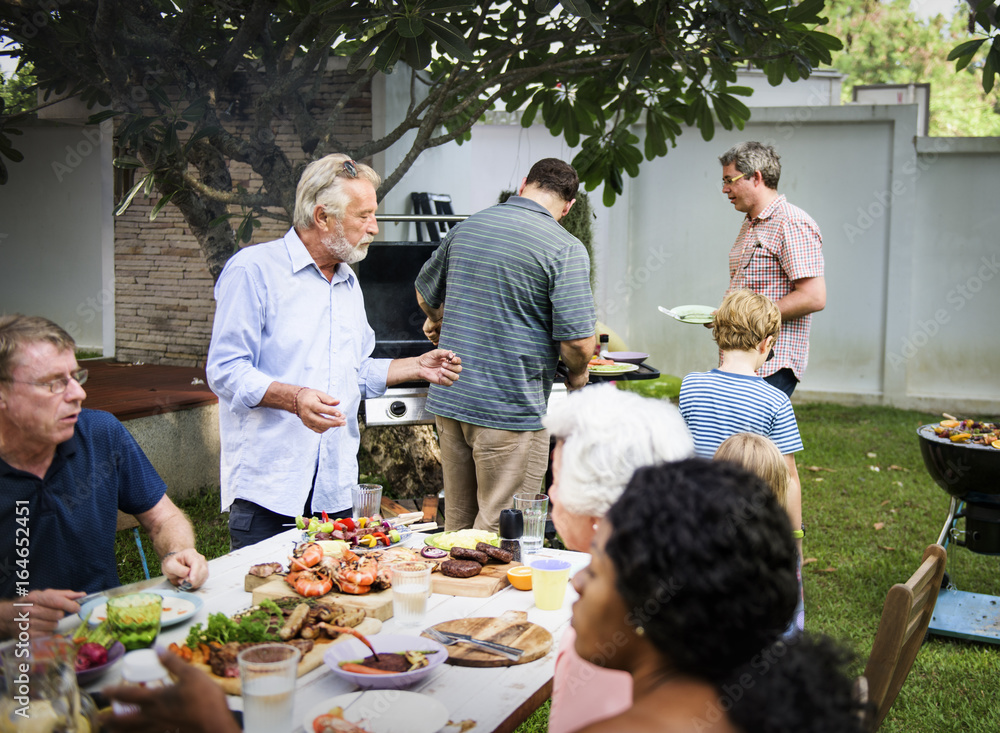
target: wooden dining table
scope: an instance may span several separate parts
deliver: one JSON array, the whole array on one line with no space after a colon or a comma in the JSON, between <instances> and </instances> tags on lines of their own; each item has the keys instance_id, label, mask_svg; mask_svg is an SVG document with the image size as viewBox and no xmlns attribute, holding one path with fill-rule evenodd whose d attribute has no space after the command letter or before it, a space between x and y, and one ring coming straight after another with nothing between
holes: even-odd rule
<instances>
[{"instance_id":1,"label":"wooden dining table","mask_svg":"<svg viewBox=\"0 0 1000 733\"><path fill-rule=\"evenodd\" d=\"M449 724L442 730L447 733L465 730L480 733L513 731L551 695L556 651L561 637L569 626L572 604L578 596L570 585L561 609L549 611L535 608L532 593L507 586L491 596L483 598L454 596L435 593L430 597L425 618L419 626L403 626L393 618L383 621L381 633L419 635L424 628L455 619L499 616L509 610L525 611L528 620L547 629L553 636L552 650L540 659L512 666L477 668L444 664L428 677L407 690L427 696L441 703L448 710ZM233 614L252 606L251 594L244 589L246 573L253 564L274 561L285 562L295 543L301 540L301 530L290 530L270 539L211 560L209 580L193 594L203 601L203 606L189 620L161 630L156 645L184 642L192 623L206 623L209 613ZM300 733L302 717L323 701L359 689L322 665L297 679L293 733ZM571 562L573 574L589 564L589 554L544 548L531 557L557 557ZM87 689L94 690L120 682L119 664ZM414 547L422 547L424 535L415 532L406 543ZM231 709L242 710L242 698L231 695L229 701ZM79 620L73 615L65 620L70 627Z\"/></svg>"}]
</instances>

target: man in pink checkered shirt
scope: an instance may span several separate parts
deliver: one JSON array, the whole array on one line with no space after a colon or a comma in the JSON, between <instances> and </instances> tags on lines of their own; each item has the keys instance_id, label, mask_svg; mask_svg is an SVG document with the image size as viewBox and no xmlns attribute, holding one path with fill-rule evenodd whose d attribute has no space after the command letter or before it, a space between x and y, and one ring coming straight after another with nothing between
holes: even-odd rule
<instances>
[{"instance_id":1,"label":"man in pink checkered shirt","mask_svg":"<svg viewBox=\"0 0 1000 733\"><path fill-rule=\"evenodd\" d=\"M745 288L766 296L776 303L782 315L782 327L771 359L762 366L758 374L790 397L807 366L811 314L825 308L826 296L821 233L815 221L803 210L789 203L777 190L781 169L779 156L773 147L757 142L742 142L731 148L719 158L723 168L723 190L736 210L747 214L729 257L730 283L726 293Z\"/></svg>"}]
</instances>

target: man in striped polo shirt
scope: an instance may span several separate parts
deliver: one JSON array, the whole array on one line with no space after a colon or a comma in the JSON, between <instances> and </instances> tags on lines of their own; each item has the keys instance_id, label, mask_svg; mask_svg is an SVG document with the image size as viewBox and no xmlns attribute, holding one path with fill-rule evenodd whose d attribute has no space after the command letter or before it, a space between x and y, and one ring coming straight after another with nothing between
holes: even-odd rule
<instances>
[{"instance_id":1,"label":"man in striped polo shirt","mask_svg":"<svg viewBox=\"0 0 1000 733\"><path fill-rule=\"evenodd\" d=\"M420 272L416 282L417 299L428 318L424 330L433 342L462 356L463 378L446 392L431 385L426 409L435 415L442 453L447 531L472 528L496 531L501 510L511 506L514 493L541 491L547 465L548 436L541 423L560 356L569 369L568 387L575 390L587 384L587 366L594 351L596 314L589 279L589 258L583 245L557 223L573 206L579 182L574 168L563 161L549 158L537 161L510 200L480 212L453 228Z\"/></svg>"},{"instance_id":2,"label":"man in striped polo shirt","mask_svg":"<svg viewBox=\"0 0 1000 733\"><path fill-rule=\"evenodd\" d=\"M761 369L760 376L790 397L805 370L808 358L811 314L824 309L826 300L821 234L816 222L803 210L790 204L777 190L781 171L780 158L773 147L757 142L742 142L721 155L723 190L736 210L746 214L741 230L730 252L729 261L730 282L727 294L744 287L766 296L778 305L783 323L780 336L775 346L775 358Z\"/></svg>"}]
</instances>

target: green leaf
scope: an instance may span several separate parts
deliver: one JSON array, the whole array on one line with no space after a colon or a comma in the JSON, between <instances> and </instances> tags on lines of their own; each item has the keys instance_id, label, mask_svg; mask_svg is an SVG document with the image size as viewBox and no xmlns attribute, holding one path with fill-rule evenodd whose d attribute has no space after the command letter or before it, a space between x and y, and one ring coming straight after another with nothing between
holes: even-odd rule
<instances>
[{"instance_id":1,"label":"green leaf","mask_svg":"<svg viewBox=\"0 0 1000 733\"><path fill-rule=\"evenodd\" d=\"M996 42L987 55L983 68L982 86L985 93L988 94L992 91L994 84L994 78L1000 71L1000 51L998 51Z\"/></svg>"},{"instance_id":2,"label":"green leaf","mask_svg":"<svg viewBox=\"0 0 1000 733\"><path fill-rule=\"evenodd\" d=\"M113 215L118 216L124 213L140 190L146 185L147 181L152 182L152 174L149 173L134 184L134 185L115 209Z\"/></svg>"},{"instance_id":3,"label":"green leaf","mask_svg":"<svg viewBox=\"0 0 1000 733\"><path fill-rule=\"evenodd\" d=\"M373 59L373 65L382 72L390 73L392 68L398 59L404 47L404 40L396 31L390 30L376 52Z\"/></svg>"},{"instance_id":4,"label":"green leaf","mask_svg":"<svg viewBox=\"0 0 1000 733\"><path fill-rule=\"evenodd\" d=\"M788 23L801 23L806 24L817 23L826 0L802 0L804 1L791 8L786 17Z\"/></svg>"},{"instance_id":5,"label":"green leaf","mask_svg":"<svg viewBox=\"0 0 1000 733\"><path fill-rule=\"evenodd\" d=\"M648 47L644 47L633 51L626 63L628 84L631 86L637 85L642 83L649 73L651 62L651 54Z\"/></svg>"},{"instance_id":6,"label":"green leaf","mask_svg":"<svg viewBox=\"0 0 1000 733\"><path fill-rule=\"evenodd\" d=\"M414 38L406 38L403 56L407 64L412 68L417 70L426 68L430 63L432 59L432 48L430 42L423 36Z\"/></svg>"},{"instance_id":7,"label":"green leaf","mask_svg":"<svg viewBox=\"0 0 1000 733\"><path fill-rule=\"evenodd\" d=\"M105 110L89 116L85 124L90 125L95 125L99 124L105 120L112 118L119 114L119 112L112 110Z\"/></svg>"},{"instance_id":8,"label":"green leaf","mask_svg":"<svg viewBox=\"0 0 1000 733\"><path fill-rule=\"evenodd\" d=\"M471 62L474 58L473 51L468 47L462 34L450 24L440 20L427 18L425 24L427 34L434 38L443 51L465 62Z\"/></svg>"},{"instance_id":9,"label":"green leaf","mask_svg":"<svg viewBox=\"0 0 1000 733\"><path fill-rule=\"evenodd\" d=\"M201 97L192 102L186 109L181 112L181 118L189 122L196 122L203 118L207 109L208 101L208 97Z\"/></svg>"},{"instance_id":10,"label":"green leaf","mask_svg":"<svg viewBox=\"0 0 1000 733\"><path fill-rule=\"evenodd\" d=\"M584 19L589 19L594 16L592 10L586 0L561 0L561 5L570 12Z\"/></svg>"},{"instance_id":11,"label":"green leaf","mask_svg":"<svg viewBox=\"0 0 1000 733\"><path fill-rule=\"evenodd\" d=\"M137 157L125 155L126 156L120 156L113 159L113 166L122 169L135 169L143 167L142 163Z\"/></svg>"},{"instance_id":12,"label":"green leaf","mask_svg":"<svg viewBox=\"0 0 1000 733\"><path fill-rule=\"evenodd\" d=\"M947 57L949 61L957 59L964 56L968 56L971 59L981 46L987 39L983 38L964 42L950 51ZM969 64L967 60L965 65Z\"/></svg>"},{"instance_id":13,"label":"green leaf","mask_svg":"<svg viewBox=\"0 0 1000 733\"><path fill-rule=\"evenodd\" d=\"M172 192L160 198L160 199L151 211L149 215L149 221L154 221L161 211L170 201L174 196L176 192Z\"/></svg>"},{"instance_id":14,"label":"green leaf","mask_svg":"<svg viewBox=\"0 0 1000 733\"><path fill-rule=\"evenodd\" d=\"M405 38L416 38L424 33L424 21L418 16L403 16L396 24L396 31Z\"/></svg>"}]
</instances>

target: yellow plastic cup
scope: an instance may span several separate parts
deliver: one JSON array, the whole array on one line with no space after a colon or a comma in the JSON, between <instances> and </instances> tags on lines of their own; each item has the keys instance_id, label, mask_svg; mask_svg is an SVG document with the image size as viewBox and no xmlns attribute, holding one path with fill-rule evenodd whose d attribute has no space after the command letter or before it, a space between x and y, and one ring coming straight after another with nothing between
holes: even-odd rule
<instances>
[{"instance_id":1,"label":"yellow plastic cup","mask_svg":"<svg viewBox=\"0 0 1000 733\"><path fill-rule=\"evenodd\" d=\"M530 565L532 571L531 578L535 606L542 610L556 610L562 607L565 597L568 584L571 565L568 561L548 558L534 560Z\"/></svg>"}]
</instances>

